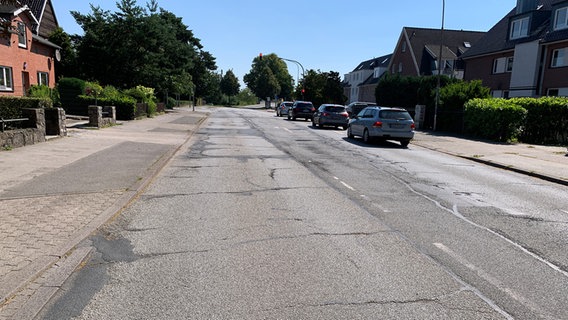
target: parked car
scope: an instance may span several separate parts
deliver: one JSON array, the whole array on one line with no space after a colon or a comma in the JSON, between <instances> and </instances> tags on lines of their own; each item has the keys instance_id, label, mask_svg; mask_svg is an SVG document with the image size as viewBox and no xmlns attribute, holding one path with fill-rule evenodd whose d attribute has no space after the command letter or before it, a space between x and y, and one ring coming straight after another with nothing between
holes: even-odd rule
<instances>
[{"instance_id":1,"label":"parked car","mask_svg":"<svg viewBox=\"0 0 568 320\"><path fill-rule=\"evenodd\" d=\"M377 104L373 102L353 102L348 105L347 105L346 109L348 113L350 118L352 118L365 108L369 106L376 106Z\"/></svg>"},{"instance_id":2,"label":"parked car","mask_svg":"<svg viewBox=\"0 0 568 320\"><path fill-rule=\"evenodd\" d=\"M288 120L295 120L298 118L304 118L307 122L307 120L311 120L315 111L315 109L312 103L313 102L305 101L295 101L291 107L290 106L288 114L287 116Z\"/></svg>"},{"instance_id":3,"label":"parked car","mask_svg":"<svg viewBox=\"0 0 568 320\"><path fill-rule=\"evenodd\" d=\"M283 115L287 115L288 113L289 108L293 105L293 102L285 101L279 104L276 109L276 114L278 117L282 117Z\"/></svg>"},{"instance_id":4,"label":"parked car","mask_svg":"<svg viewBox=\"0 0 568 320\"><path fill-rule=\"evenodd\" d=\"M336 128L340 126L345 130L347 129L349 121L349 117L345 106L334 104L322 104L316 111L313 116L312 121L313 126L316 127L317 126L321 128L326 125L333 126Z\"/></svg>"},{"instance_id":5,"label":"parked car","mask_svg":"<svg viewBox=\"0 0 568 320\"><path fill-rule=\"evenodd\" d=\"M405 109L397 108L390 108L375 106L365 108L356 116L349 121L349 125L347 131L347 137L352 138L358 136L362 137L364 142L369 143L374 139L381 140L395 140L400 142L401 146L407 147L410 141L414 136L415 123L409 113Z\"/></svg>"}]
</instances>

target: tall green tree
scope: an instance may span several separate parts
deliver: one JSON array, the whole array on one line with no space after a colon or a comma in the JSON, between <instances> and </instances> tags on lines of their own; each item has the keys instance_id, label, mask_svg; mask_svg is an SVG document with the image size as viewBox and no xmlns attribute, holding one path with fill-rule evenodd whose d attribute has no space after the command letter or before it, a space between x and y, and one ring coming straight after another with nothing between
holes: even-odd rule
<instances>
[{"instance_id":1,"label":"tall green tree","mask_svg":"<svg viewBox=\"0 0 568 320\"><path fill-rule=\"evenodd\" d=\"M236 95L238 94L240 89L240 85L238 79L235 75L232 70L228 70L221 80L220 83L220 88L221 92L229 97L229 105L231 105L231 97Z\"/></svg>"},{"instance_id":2,"label":"tall green tree","mask_svg":"<svg viewBox=\"0 0 568 320\"><path fill-rule=\"evenodd\" d=\"M248 88L260 99L273 98L276 96L286 99L290 99L293 89L293 77L289 74L286 63L275 54L273 52L272 54L256 57L253 60L250 72L243 77L243 79Z\"/></svg>"},{"instance_id":3,"label":"tall green tree","mask_svg":"<svg viewBox=\"0 0 568 320\"><path fill-rule=\"evenodd\" d=\"M129 88L138 85L155 88L157 92L165 95L173 93L203 97L208 94L204 89L208 87L203 84L209 72L216 69L215 58L208 52L204 51L199 39L183 23L181 18L159 7L156 0L151 0L145 8L137 5L135 0L122 0L117 3L117 11L113 13L91 5L91 14L71 13L84 32L77 44L77 53L83 75L87 80L96 80L104 85L112 85L119 88Z\"/></svg>"},{"instance_id":4,"label":"tall green tree","mask_svg":"<svg viewBox=\"0 0 568 320\"><path fill-rule=\"evenodd\" d=\"M79 65L78 64L76 51L73 43L71 35L67 34L62 28L58 28L52 32L49 37L48 40L57 45L61 47L60 54L61 60L55 60L55 74L57 79L64 77L80 77Z\"/></svg>"},{"instance_id":5,"label":"tall green tree","mask_svg":"<svg viewBox=\"0 0 568 320\"><path fill-rule=\"evenodd\" d=\"M346 103L346 97L344 96L339 73L334 71L326 72L317 71L312 69L308 70L301 82L296 88L296 96L313 103L316 108L320 105L325 103L342 104ZM305 89L304 93L301 92Z\"/></svg>"}]
</instances>

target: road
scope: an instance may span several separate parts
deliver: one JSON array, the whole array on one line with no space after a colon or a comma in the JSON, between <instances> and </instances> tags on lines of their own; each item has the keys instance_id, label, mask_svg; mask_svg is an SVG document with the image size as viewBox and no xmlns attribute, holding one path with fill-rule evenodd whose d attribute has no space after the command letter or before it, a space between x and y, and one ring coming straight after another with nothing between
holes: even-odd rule
<instances>
[{"instance_id":1,"label":"road","mask_svg":"<svg viewBox=\"0 0 568 320\"><path fill-rule=\"evenodd\" d=\"M67 281L62 291L41 311L40 319L446 319L568 319L568 236L568 194L565 187L427 150L411 144L407 150L394 143L367 145L358 140L348 140L344 130L313 129L308 122L283 120L266 111L218 108L188 145L176 156L148 190L118 218L82 244L96 249L90 260Z\"/></svg>"}]
</instances>

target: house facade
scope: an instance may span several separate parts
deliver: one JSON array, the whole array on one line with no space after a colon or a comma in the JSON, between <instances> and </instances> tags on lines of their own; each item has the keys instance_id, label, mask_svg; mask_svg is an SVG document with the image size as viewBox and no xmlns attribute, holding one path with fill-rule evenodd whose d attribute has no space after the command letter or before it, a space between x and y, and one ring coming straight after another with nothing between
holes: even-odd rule
<instances>
[{"instance_id":1,"label":"house facade","mask_svg":"<svg viewBox=\"0 0 568 320\"><path fill-rule=\"evenodd\" d=\"M435 29L404 27L402 31L396 46L389 67L390 74L398 74L404 76L426 76L438 74L439 70L438 66L440 53L441 53L442 69L442 74L459 79L463 79L464 75L464 65L461 59L462 55L466 52L478 41L484 36L484 32L458 30L445 30Z\"/></svg>"},{"instance_id":2,"label":"house facade","mask_svg":"<svg viewBox=\"0 0 568 320\"><path fill-rule=\"evenodd\" d=\"M348 99L348 103L359 101L372 102L376 102L375 89L381 76L388 70L388 68L392 54L390 54L378 58L374 58L360 63L353 71L345 75L343 83L344 89L344 94Z\"/></svg>"},{"instance_id":3,"label":"house facade","mask_svg":"<svg viewBox=\"0 0 568 320\"><path fill-rule=\"evenodd\" d=\"M465 80L481 79L484 85L490 88L493 96L506 98L515 97L568 96L568 0L517 0L517 6L493 27L487 33L476 45L463 56L466 65Z\"/></svg>"},{"instance_id":4,"label":"house facade","mask_svg":"<svg viewBox=\"0 0 568 320\"><path fill-rule=\"evenodd\" d=\"M48 35L59 26L50 0L20 0L17 6L9 5L0 5L0 18L3 28L0 38L0 95L17 96L25 96L32 85L46 85L54 88L55 83L54 60L59 58L59 47L47 40Z\"/></svg>"}]
</instances>

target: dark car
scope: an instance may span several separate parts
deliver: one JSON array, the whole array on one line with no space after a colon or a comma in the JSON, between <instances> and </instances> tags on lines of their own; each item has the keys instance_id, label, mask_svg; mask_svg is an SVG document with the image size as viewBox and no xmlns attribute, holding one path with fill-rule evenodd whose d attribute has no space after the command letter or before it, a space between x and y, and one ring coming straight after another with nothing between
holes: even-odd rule
<instances>
[{"instance_id":1,"label":"dark car","mask_svg":"<svg viewBox=\"0 0 568 320\"><path fill-rule=\"evenodd\" d=\"M348 113L350 118L352 118L358 114L365 108L369 106L376 106L377 104L373 102L353 102L348 105L347 105L346 109Z\"/></svg>"},{"instance_id":2,"label":"dark car","mask_svg":"<svg viewBox=\"0 0 568 320\"><path fill-rule=\"evenodd\" d=\"M405 109L397 108L376 107L368 107L364 109L356 116L349 121L349 126L347 130L347 135L350 139L356 136L361 136L364 142L369 143L374 139L379 140L395 140L400 142L401 146L407 147L410 141L414 136L415 123L409 113Z\"/></svg>"},{"instance_id":3,"label":"dark car","mask_svg":"<svg viewBox=\"0 0 568 320\"><path fill-rule=\"evenodd\" d=\"M279 118L280 117L284 115L287 115L288 113L289 108L293 105L293 102L284 101L279 104L276 109L276 114Z\"/></svg>"},{"instance_id":4,"label":"dark car","mask_svg":"<svg viewBox=\"0 0 568 320\"><path fill-rule=\"evenodd\" d=\"M334 104L322 104L314 114L312 119L312 123L315 128L317 126L321 128L324 126L333 126L336 128L340 126L345 130L348 128L349 117L345 106Z\"/></svg>"},{"instance_id":5,"label":"dark car","mask_svg":"<svg viewBox=\"0 0 568 320\"><path fill-rule=\"evenodd\" d=\"M307 122L307 120L311 120L315 111L315 109L312 103L307 101L295 101L293 105L289 108L289 111L287 116L288 120L295 120L298 118L304 118Z\"/></svg>"}]
</instances>

